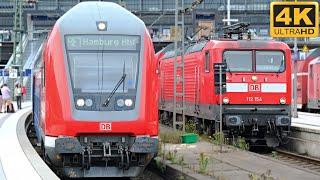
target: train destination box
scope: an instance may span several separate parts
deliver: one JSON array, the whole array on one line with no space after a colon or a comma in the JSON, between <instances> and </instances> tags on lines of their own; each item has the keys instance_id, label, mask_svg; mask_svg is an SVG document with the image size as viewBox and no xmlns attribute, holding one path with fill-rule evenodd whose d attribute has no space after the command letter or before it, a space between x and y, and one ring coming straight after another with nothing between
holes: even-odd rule
<instances>
[{"instance_id":1,"label":"train destination box","mask_svg":"<svg viewBox=\"0 0 320 180\"><path fill-rule=\"evenodd\" d=\"M273 37L317 37L319 33L319 21L318 19L319 15L319 11L318 2L272 2L270 6L270 35Z\"/></svg>"}]
</instances>

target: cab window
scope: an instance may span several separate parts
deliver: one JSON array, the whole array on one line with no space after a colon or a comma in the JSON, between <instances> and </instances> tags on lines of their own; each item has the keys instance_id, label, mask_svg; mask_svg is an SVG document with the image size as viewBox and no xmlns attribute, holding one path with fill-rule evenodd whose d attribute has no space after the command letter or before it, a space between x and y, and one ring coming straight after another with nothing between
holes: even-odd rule
<instances>
[{"instance_id":1,"label":"cab window","mask_svg":"<svg viewBox=\"0 0 320 180\"><path fill-rule=\"evenodd\" d=\"M279 51L256 51L256 72L283 72L285 69L285 60L283 52Z\"/></svg>"},{"instance_id":2,"label":"cab window","mask_svg":"<svg viewBox=\"0 0 320 180\"><path fill-rule=\"evenodd\" d=\"M234 72L251 72L253 71L252 64L252 51L225 51L223 55L224 62L227 63L227 71Z\"/></svg>"}]
</instances>

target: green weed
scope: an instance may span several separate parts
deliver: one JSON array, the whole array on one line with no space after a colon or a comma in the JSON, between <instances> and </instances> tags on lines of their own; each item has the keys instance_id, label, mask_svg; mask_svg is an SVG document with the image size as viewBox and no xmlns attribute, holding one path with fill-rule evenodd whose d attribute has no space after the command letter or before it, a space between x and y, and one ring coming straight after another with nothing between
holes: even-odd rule
<instances>
[{"instance_id":1,"label":"green weed","mask_svg":"<svg viewBox=\"0 0 320 180\"><path fill-rule=\"evenodd\" d=\"M180 156L177 163L181 166L185 165L184 158L184 156Z\"/></svg>"},{"instance_id":2,"label":"green weed","mask_svg":"<svg viewBox=\"0 0 320 180\"><path fill-rule=\"evenodd\" d=\"M207 169L209 160L208 157L205 157L204 153L200 153L199 160L199 173L204 174L205 174Z\"/></svg>"},{"instance_id":3,"label":"green weed","mask_svg":"<svg viewBox=\"0 0 320 180\"><path fill-rule=\"evenodd\" d=\"M188 121L185 126L185 131L188 133L196 133L196 125L194 121Z\"/></svg>"},{"instance_id":4,"label":"green weed","mask_svg":"<svg viewBox=\"0 0 320 180\"><path fill-rule=\"evenodd\" d=\"M249 150L249 145L250 144L246 143L245 138L239 137L238 137L234 143L233 141L233 146L234 146L240 149L245 150Z\"/></svg>"},{"instance_id":5,"label":"green weed","mask_svg":"<svg viewBox=\"0 0 320 180\"><path fill-rule=\"evenodd\" d=\"M157 169L159 169L161 173L164 173L166 168L165 165L160 158L155 158L155 161Z\"/></svg>"},{"instance_id":6,"label":"green weed","mask_svg":"<svg viewBox=\"0 0 320 180\"><path fill-rule=\"evenodd\" d=\"M212 140L213 144L218 145L220 145L220 136L222 135L223 142L221 143L224 143L224 135L222 133L218 132L214 134L213 133Z\"/></svg>"},{"instance_id":7,"label":"green weed","mask_svg":"<svg viewBox=\"0 0 320 180\"><path fill-rule=\"evenodd\" d=\"M166 154L166 159L172 162L173 164L177 164L178 163L177 158L177 150L172 151L174 152L170 151Z\"/></svg>"},{"instance_id":8,"label":"green weed","mask_svg":"<svg viewBox=\"0 0 320 180\"><path fill-rule=\"evenodd\" d=\"M277 158L277 154L278 155L276 151L272 151L272 157Z\"/></svg>"},{"instance_id":9,"label":"green weed","mask_svg":"<svg viewBox=\"0 0 320 180\"><path fill-rule=\"evenodd\" d=\"M182 132L178 131L172 131L168 132L162 133L160 131L160 138L161 142L166 143L178 144L181 143L181 138Z\"/></svg>"}]
</instances>

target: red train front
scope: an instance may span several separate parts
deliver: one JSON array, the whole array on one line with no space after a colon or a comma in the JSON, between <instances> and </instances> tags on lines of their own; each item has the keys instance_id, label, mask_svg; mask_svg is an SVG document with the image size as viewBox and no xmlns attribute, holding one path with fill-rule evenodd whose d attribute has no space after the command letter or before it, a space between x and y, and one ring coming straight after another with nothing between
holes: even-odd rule
<instances>
[{"instance_id":1,"label":"red train front","mask_svg":"<svg viewBox=\"0 0 320 180\"><path fill-rule=\"evenodd\" d=\"M214 73L214 66L219 63L225 63L227 67L225 79L224 79L226 91L223 95L223 132L229 137L243 136L250 141L251 145L260 145L265 143L269 146L278 146L282 139L287 136L291 122L291 55L289 47L284 43L273 41L243 40L233 40L216 40L202 41L188 46L185 53L184 73L185 93L185 111L187 123L195 122L198 131L210 134L219 127L219 84L219 75ZM160 58L160 87L161 91L160 96L160 116L162 121L167 121L171 119L173 106L173 65L175 52L172 48L168 47L158 54ZM181 91L181 82L178 80L178 91ZM181 111L179 111L178 119L181 119ZM176 73L181 76L181 70ZM178 56L178 62L182 58Z\"/></svg>"},{"instance_id":2,"label":"red train front","mask_svg":"<svg viewBox=\"0 0 320 180\"><path fill-rule=\"evenodd\" d=\"M316 48L308 53L307 54L305 59L297 62L298 69L297 76L297 105L298 109L300 109L304 111L318 111L320 108L320 101L317 99L320 99L319 90L319 71L320 73L319 67L319 63L320 49Z\"/></svg>"},{"instance_id":3,"label":"red train front","mask_svg":"<svg viewBox=\"0 0 320 180\"><path fill-rule=\"evenodd\" d=\"M131 177L139 175L157 151L158 137L158 121L157 86L156 64L152 42L143 22L128 11L114 3L98 2L84 2L77 5L70 10L58 20L49 36L42 55L35 64L34 83L34 97L33 101L34 107L34 120L38 138L45 153L45 158L52 166L62 170L63 174L69 177L117 177L122 176Z\"/></svg>"}]
</instances>

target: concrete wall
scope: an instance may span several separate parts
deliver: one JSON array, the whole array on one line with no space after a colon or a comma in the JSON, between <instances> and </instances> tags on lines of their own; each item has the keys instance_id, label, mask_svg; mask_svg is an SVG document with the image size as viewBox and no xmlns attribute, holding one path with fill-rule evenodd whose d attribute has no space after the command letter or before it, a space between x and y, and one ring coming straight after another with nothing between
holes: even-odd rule
<instances>
[{"instance_id":1,"label":"concrete wall","mask_svg":"<svg viewBox=\"0 0 320 180\"><path fill-rule=\"evenodd\" d=\"M317 158L320 158L320 130L316 130L303 128L297 127L292 127L291 129L291 133L290 138L288 144L284 146L289 150L301 154Z\"/></svg>"}]
</instances>

